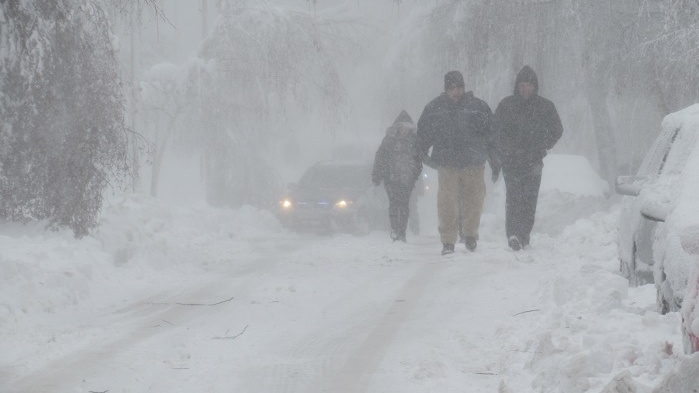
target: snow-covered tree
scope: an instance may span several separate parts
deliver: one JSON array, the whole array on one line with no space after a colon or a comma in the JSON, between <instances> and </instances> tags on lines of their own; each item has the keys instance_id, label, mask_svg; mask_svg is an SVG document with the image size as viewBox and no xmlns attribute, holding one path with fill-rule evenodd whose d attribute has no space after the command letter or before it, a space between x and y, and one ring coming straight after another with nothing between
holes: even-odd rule
<instances>
[{"instance_id":1,"label":"snow-covered tree","mask_svg":"<svg viewBox=\"0 0 699 393\"><path fill-rule=\"evenodd\" d=\"M96 227L104 191L110 184L117 185L128 177L127 148L127 131L124 119L124 100L110 27L99 2L87 0L78 3L66 0L47 1L9 0L0 3L0 120L0 217L13 220L37 219L46 220L51 227L68 226L79 237L87 234Z\"/></svg>"},{"instance_id":2,"label":"snow-covered tree","mask_svg":"<svg viewBox=\"0 0 699 393\"><path fill-rule=\"evenodd\" d=\"M631 51L630 58L637 63L641 62L647 64L649 90L657 98L658 104L665 114L678 110L699 100L699 74L696 69L699 62L699 3L693 0L644 0L638 18L639 29L650 33L638 34L637 46Z\"/></svg>"},{"instance_id":3,"label":"snow-covered tree","mask_svg":"<svg viewBox=\"0 0 699 393\"><path fill-rule=\"evenodd\" d=\"M428 5L419 5L430 9L422 20L414 20L412 25L420 29L420 34L414 34L413 45L403 43L405 55L427 59L434 70L462 69L468 85L494 105L511 90L516 72L525 64L531 65L539 73L541 88L558 106L568 130L560 144L567 151L586 155L596 162L601 173L610 182L622 171L633 171L657 133L661 116L696 101L699 97L696 48L699 43L698 4L695 0L487 0L438 0Z\"/></svg>"},{"instance_id":4,"label":"snow-covered tree","mask_svg":"<svg viewBox=\"0 0 699 393\"><path fill-rule=\"evenodd\" d=\"M348 32L356 28L351 20L330 21L308 14L289 11L265 1L232 0L219 2L220 19L199 50L199 58L184 64L170 80L176 80L179 86L169 91L168 111L179 116L175 123L163 132L174 132L181 143L197 150L202 159L203 176L206 184L208 202L216 206L237 206L244 204L267 206L275 202L281 185L277 167L281 162L277 156L286 146L298 143L301 136L308 137L312 134L298 130L298 124L309 124L307 118L321 119L326 135L335 132L351 106L338 72L338 61L355 53L357 49ZM145 92L150 92L144 103L146 110L152 112L158 95L153 93L156 86L151 80ZM156 66L150 71L162 74L162 66ZM163 89L162 79L156 83Z\"/></svg>"}]
</instances>

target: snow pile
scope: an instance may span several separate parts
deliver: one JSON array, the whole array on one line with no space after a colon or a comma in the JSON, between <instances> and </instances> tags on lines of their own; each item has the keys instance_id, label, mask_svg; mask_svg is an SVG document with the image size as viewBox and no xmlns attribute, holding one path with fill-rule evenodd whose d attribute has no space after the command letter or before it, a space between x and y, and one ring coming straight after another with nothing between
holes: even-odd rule
<instances>
[{"instance_id":1,"label":"snow pile","mask_svg":"<svg viewBox=\"0 0 699 393\"><path fill-rule=\"evenodd\" d=\"M566 245L563 249L575 250L581 254L561 255L558 263L550 266L555 272L542 283L531 313L519 315L520 324L501 328L504 340L511 350L502 362L508 364L523 363L528 371L511 370L505 382L515 392L526 392L531 390L513 388L531 386L535 392L559 392L572 393L595 392L623 392L622 387L634 386L634 392L648 392L657 384L659 377L667 373L683 355L679 331L680 321L676 312L664 316L656 313L655 288L652 284L629 289L627 280L619 276L613 234L616 227L616 214L595 214L589 219L583 219L568 227L556 239L535 237L537 247L550 249L541 243L555 242ZM510 335L511 330L518 331L515 336Z\"/></svg>"},{"instance_id":2,"label":"snow pile","mask_svg":"<svg viewBox=\"0 0 699 393\"><path fill-rule=\"evenodd\" d=\"M133 195L113 201L106 207L100 231L93 237L76 240L70 231L45 232L40 224L25 225L5 224L0 227L0 322L4 327L11 323L21 324L43 313L53 313L78 304L87 299L99 299L106 294L128 293L147 286L151 289L172 286L172 281L184 280L189 273L214 269L241 256L248 257L258 252L258 246L270 241L270 236L284 236L277 221L270 213L247 207L236 210L215 209L206 207L181 207L163 204L149 197Z\"/></svg>"},{"instance_id":3,"label":"snow pile","mask_svg":"<svg viewBox=\"0 0 699 393\"><path fill-rule=\"evenodd\" d=\"M578 219L588 217L593 213L604 209L607 204L606 196L609 192L609 185L599 177L585 157L576 155L550 154L544 158L544 167L537 211L537 222L534 230L552 235L556 235L567 226L573 223Z\"/></svg>"},{"instance_id":4,"label":"snow pile","mask_svg":"<svg viewBox=\"0 0 699 393\"><path fill-rule=\"evenodd\" d=\"M0 324L6 327L9 323L18 322L27 316L45 313L52 313L69 305L75 305L91 293L91 288L106 288L110 279L109 255L103 251L98 241L88 238L78 241L73 239L72 231L64 231L56 233L44 232L40 225L34 224L25 226L4 224L0 229L0 316Z\"/></svg>"},{"instance_id":5,"label":"snow pile","mask_svg":"<svg viewBox=\"0 0 699 393\"><path fill-rule=\"evenodd\" d=\"M699 373L696 371L699 370L699 353L692 356L685 358L678 362L671 372L667 374L661 383L653 391L653 393L675 393L684 392L691 393L699 391Z\"/></svg>"}]
</instances>

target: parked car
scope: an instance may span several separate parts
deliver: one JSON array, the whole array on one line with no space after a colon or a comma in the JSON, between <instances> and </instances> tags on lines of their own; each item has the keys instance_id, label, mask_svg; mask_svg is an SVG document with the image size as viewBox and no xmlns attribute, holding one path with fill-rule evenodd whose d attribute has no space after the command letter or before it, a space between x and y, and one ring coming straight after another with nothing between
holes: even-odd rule
<instances>
[{"instance_id":1,"label":"parked car","mask_svg":"<svg viewBox=\"0 0 699 393\"><path fill-rule=\"evenodd\" d=\"M661 313L679 310L688 287L689 278L695 268L695 256L682 247L682 237L686 238L699 224L699 146L696 139L699 133L699 103L667 116L663 121L661 132L648 152L636 176L620 176L616 182L616 191L624 195L618 233L618 249L621 272L628 278L631 286L654 282L657 290L657 301Z\"/></svg>"},{"instance_id":2,"label":"parked car","mask_svg":"<svg viewBox=\"0 0 699 393\"><path fill-rule=\"evenodd\" d=\"M381 227L383 222L382 218L387 217L387 210L382 210L381 191L372 187L371 178L372 164L363 162L330 162L316 163L304 173L298 183L289 184L287 192L279 203L278 216L281 222L294 230L322 232L346 232L360 235L368 233L372 229Z\"/></svg>"},{"instance_id":3,"label":"parked car","mask_svg":"<svg viewBox=\"0 0 699 393\"><path fill-rule=\"evenodd\" d=\"M690 227L681 234L680 241L683 250L694 257L695 267L688 282L688 288L683 299L681 313L682 321L681 330L683 338L683 345L686 353L691 354L699 351L699 227Z\"/></svg>"}]
</instances>

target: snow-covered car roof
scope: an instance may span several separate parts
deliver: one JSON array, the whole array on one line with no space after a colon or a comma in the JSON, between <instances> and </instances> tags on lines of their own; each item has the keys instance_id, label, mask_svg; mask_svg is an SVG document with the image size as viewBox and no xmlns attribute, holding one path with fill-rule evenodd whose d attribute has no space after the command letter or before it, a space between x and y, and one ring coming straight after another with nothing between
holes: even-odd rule
<instances>
[{"instance_id":1,"label":"snow-covered car roof","mask_svg":"<svg viewBox=\"0 0 699 393\"><path fill-rule=\"evenodd\" d=\"M684 228L699 225L699 180L699 147L696 142L699 131L699 103L666 116L662 123L663 130L682 128L680 135L684 140L675 142L685 144L691 147L687 152L686 163L682 169L680 181L678 182L679 188L673 191L677 196L675 205L667 220L670 225L677 228Z\"/></svg>"}]
</instances>

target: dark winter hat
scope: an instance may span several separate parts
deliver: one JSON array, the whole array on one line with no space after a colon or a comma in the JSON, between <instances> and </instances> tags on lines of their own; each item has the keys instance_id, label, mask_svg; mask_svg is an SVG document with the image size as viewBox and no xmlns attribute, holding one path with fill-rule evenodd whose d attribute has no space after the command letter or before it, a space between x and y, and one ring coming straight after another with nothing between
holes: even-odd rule
<instances>
[{"instance_id":1,"label":"dark winter hat","mask_svg":"<svg viewBox=\"0 0 699 393\"><path fill-rule=\"evenodd\" d=\"M528 82L533 84L535 88L535 93L538 94L538 89L539 85L538 82L538 78L534 70L530 66L526 65L520 70L517 76L515 84L515 94L518 94L517 85L521 82Z\"/></svg>"},{"instance_id":2,"label":"dark winter hat","mask_svg":"<svg viewBox=\"0 0 699 393\"><path fill-rule=\"evenodd\" d=\"M401 112L395 120L394 123L414 123L412 119L408 113L404 110L401 111Z\"/></svg>"},{"instance_id":3,"label":"dark winter hat","mask_svg":"<svg viewBox=\"0 0 699 393\"><path fill-rule=\"evenodd\" d=\"M455 87L465 87L463 76L460 71L450 71L445 74L444 79L444 86L445 90Z\"/></svg>"}]
</instances>

